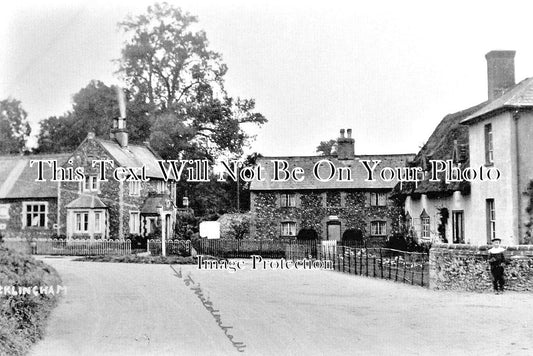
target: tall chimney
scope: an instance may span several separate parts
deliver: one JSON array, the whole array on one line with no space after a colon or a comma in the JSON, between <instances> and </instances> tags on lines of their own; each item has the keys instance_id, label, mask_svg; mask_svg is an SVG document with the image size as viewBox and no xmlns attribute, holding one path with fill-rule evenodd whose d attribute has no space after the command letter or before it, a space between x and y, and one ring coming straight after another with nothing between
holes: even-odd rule
<instances>
[{"instance_id":1,"label":"tall chimney","mask_svg":"<svg viewBox=\"0 0 533 356\"><path fill-rule=\"evenodd\" d=\"M498 50L496 51L491 51L486 54L488 81L488 97L489 101L493 100L501 96L507 90L515 85L515 76L514 59L516 51Z\"/></svg>"},{"instance_id":2,"label":"tall chimney","mask_svg":"<svg viewBox=\"0 0 533 356\"><path fill-rule=\"evenodd\" d=\"M344 137L345 130L341 128L340 132L340 136L337 140L337 159L342 160L354 159L354 140L351 136L351 129L347 129L348 137Z\"/></svg>"}]
</instances>

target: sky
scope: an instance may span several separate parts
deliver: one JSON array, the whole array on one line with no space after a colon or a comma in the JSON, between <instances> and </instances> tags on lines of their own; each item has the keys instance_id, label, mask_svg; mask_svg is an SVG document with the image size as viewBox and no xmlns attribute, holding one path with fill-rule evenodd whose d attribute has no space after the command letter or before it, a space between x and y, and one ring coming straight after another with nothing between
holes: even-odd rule
<instances>
[{"instance_id":1,"label":"sky","mask_svg":"<svg viewBox=\"0 0 533 356\"><path fill-rule=\"evenodd\" d=\"M485 54L491 50L516 50L515 65L517 82L533 75L533 47L530 16L533 5L519 1L471 3L456 1L378 1L354 2L331 0L326 2L300 1L197 1L167 1L199 17L198 27L205 30L212 49L221 53L229 69L226 79L226 88L231 96L256 99L256 108L270 121L261 128L248 129L256 138L246 152L258 152L266 156L313 155L320 141L338 138L340 128L352 128L356 154L416 153L445 115L475 105L487 99L487 87ZM50 1L44 2L14 1L4 5L0 17L0 99L11 97L19 99L27 112L34 133L38 132L40 120L70 110L72 96L95 78L109 84L120 84L115 74L124 38L116 24L127 16L141 14L152 1Z\"/></svg>"}]
</instances>

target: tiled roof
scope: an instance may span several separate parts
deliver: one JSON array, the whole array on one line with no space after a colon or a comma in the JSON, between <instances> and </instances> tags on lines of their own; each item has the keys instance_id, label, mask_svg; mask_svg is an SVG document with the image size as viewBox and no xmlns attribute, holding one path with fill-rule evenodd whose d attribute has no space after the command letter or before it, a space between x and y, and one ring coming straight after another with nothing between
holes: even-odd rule
<instances>
[{"instance_id":1,"label":"tiled roof","mask_svg":"<svg viewBox=\"0 0 533 356\"><path fill-rule=\"evenodd\" d=\"M94 195L81 195L80 197L74 200L68 204L67 203L66 208L82 208L99 209L97 208L103 209L108 207L96 196Z\"/></svg>"},{"instance_id":2,"label":"tiled roof","mask_svg":"<svg viewBox=\"0 0 533 356\"><path fill-rule=\"evenodd\" d=\"M352 160L340 160L335 156L303 156L281 157L262 157L256 162L264 168L264 181L259 181L255 178L251 183L250 190L302 190L315 189L319 190L324 189L389 189L395 187L396 181L386 182L377 177L372 181L366 181L367 176L367 172L360 160L382 160L376 171L384 167L405 167L407 161L413 159L414 154L391 154L389 155L363 155L357 156ZM352 181L339 181L335 178L326 182L322 182L315 178L313 174L313 168L316 163L325 159L331 161L337 167L350 167L352 174ZM273 162L271 161L276 159L288 161L290 171L295 167L302 167L305 173L303 181L297 182L291 179L284 182L273 182ZM320 175L325 177L327 172L326 165L321 165Z\"/></svg>"},{"instance_id":3,"label":"tiled roof","mask_svg":"<svg viewBox=\"0 0 533 356\"><path fill-rule=\"evenodd\" d=\"M117 142L113 141L96 138L96 141L100 143L119 164L124 167L139 167L146 166L147 177L159 178L163 179L164 177L160 170L157 160L161 160L149 147L142 145L136 145L132 144L122 148Z\"/></svg>"},{"instance_id":4,"label":"tiled roof","mask_svg":"<svg viewBox=\"0 0 533 356\"><path fill-rule=\"evenodd\" d=\"M467 117L461 122L464 124L469 124L493 112L505 109L529 107L533 107L533 78L527 78L516 85L501 96L493 100L482 107L478 110Z\"/></svg>"},{"instance_id":5,"label":"tiled roof","mask_svg":"<svg viewBox=\"0 0 533 356\"><path fill-rule=\"evenodd\" d=\"M0 199L35 198L57 198L57 182L50 182L52 171L48 165L44 163L44 174L45 182L36 182L35 180L38 176L38 169L36 164L30 167L30 160L56 160L59 166L63 165L70 155L68 154L53 154L51 155L8 156L0 156Z\"/></svg>"}]
</instances>

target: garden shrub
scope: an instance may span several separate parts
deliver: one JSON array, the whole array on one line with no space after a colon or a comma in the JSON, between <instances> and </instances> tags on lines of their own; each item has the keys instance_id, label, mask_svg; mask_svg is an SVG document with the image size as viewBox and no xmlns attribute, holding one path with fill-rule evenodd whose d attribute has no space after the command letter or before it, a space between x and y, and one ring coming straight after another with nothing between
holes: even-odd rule
<instances>
[{"instance_id":1,"label":"garden shrub","mask_svg":"<svg viewBox=\"0 0 533 356\"><path fill-rule=\"evenodd\" d=\"M32 344L42 338L46 320L51 310L57 303L58 295L52 294L35 294L14 295L2 293L0 297L0 355L22 355L27 353ZM4 247L0 245L0 286L30 287L37 286L55 287L62 284L56 271L42 262L36 260L30 256Z\"/></svg>"}]
</instances>

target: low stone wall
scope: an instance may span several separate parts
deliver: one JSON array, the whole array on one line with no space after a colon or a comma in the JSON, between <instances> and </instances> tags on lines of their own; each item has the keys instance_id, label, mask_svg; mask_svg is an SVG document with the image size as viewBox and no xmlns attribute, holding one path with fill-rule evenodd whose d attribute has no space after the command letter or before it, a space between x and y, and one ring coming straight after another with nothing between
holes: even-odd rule
<instances>
[{"instance_id":1,"label":"low stone wall","mask_svg":"<svg viewBox=\"0 0 533 356\"><path fill-rule=\"evenodd\" d=\"M442 290L457 290L483 292L492 290L492 279L488 259L488 250L491 246L475 246L463 244L446 244L436 243L431 247L429 260L430 288ZM533 245L506 246L505 256L509 264L505 268L505 289L517 291L533 291Z\"/></svg>"}]
</instances>

